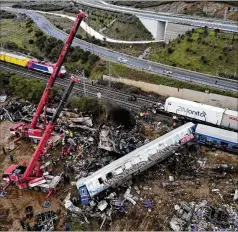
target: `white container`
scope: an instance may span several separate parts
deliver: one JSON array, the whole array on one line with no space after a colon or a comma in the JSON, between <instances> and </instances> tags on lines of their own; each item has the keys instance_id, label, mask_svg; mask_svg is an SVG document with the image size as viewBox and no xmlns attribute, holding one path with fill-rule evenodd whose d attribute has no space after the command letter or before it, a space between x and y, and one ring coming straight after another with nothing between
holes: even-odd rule
<instances>
[{"instance_id":1,"label":"white container","mask_svg":"<svg viewBox=\"0 0 238 232\"><path fill-rule=\"evenodd\" d=\"M202 121L214 124L220 126L225 109L212 106L186 100L173 97L170 97L166 99L165 106L165 111L179 115L183 115L183 116Z\"/></svg>"}]
</instances>

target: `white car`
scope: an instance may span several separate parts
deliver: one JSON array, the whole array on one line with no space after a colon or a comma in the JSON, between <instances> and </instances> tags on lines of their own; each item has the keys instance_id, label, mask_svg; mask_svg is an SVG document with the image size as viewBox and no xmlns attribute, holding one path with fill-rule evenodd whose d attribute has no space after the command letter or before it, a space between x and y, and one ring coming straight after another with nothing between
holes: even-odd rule
<instances>
[{"instance_id":1,"label":"white car","mask_svg":"<svg viewBox=\"0 0 238 232\"><path fill-rule=\"evenodd\" d=\"M163 70L163 74L164 73L168 75L171 75L172 73L172 71L168 70Z\"/></svg>"},{"instance_id":2,"label":"white car","mask_svg":"<svg viewBox=\"0 0 238 232\"><path fill-rule=\"evenodd\" d=\"M119 56L118 61L122 63L126 63L128 60L122 57L120 57Z\"/></svg>"}]
</instances>

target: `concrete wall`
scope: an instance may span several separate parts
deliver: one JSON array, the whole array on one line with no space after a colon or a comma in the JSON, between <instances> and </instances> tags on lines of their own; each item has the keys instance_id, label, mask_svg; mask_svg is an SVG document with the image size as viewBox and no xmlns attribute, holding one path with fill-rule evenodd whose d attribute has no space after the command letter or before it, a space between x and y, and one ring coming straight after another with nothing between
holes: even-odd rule
<instances>
[{"instance_id":1,"label":"concrete wall","mask_svg":"<svg viewBox=\"0 0 238 232\"><path fill-rule=\"evenodd\" d=\"M206 104L223 108L227 108L238 111L238 99L236 98L221 95L215 94L196 91L188 89L180 89L172 87L161 85L157 85L149 83L138 81L122 78L117 78L111 77L111 81L123 83L127 85L134 86L140 88L144 91L149 92L154 92L160 95L168 97L171 96L175 97L192 101L195 101ZM109 76L104 75L103 78L105 80L109 80Z\"/></svg>"},{"instance_id":2,"label":"concrete wall","mask_svg":"<svg viewBox=\"0 0 238 232\"><path fill-rule=\"evenodd\" d=\"M139 19L142 23L152 35L156 41L164 41L165 39L167 24L167 22L159 21L147 18L141 17L140 15Z\"/></svg>"}]
</instances>

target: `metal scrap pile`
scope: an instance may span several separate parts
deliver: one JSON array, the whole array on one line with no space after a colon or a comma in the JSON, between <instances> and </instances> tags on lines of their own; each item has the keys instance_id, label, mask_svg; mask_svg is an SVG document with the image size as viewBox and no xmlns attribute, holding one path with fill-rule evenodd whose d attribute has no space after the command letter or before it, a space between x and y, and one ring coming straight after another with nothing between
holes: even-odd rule
<instances>
[{"instance_id":1,"label":"metal scrap pile","mask_svg":"<svg viewBox=\"0 0 238 232\"><path fill-rule=\"evenodd\" d=\"M142 128L141 126L137 121L136 124L131 130L127 130L127 131L121 126L115 128L111 126L111 127L104 125L101 127L100 132L99 138L100 138L99 144L99 148L109 151L113 151L119 154L125 155L131 152L137 148L141 146L146 142L144 137L142 135Z\"/></svg>"},{"instance_id":2,"label":"metal scrap pile","mask_svg":"<svg viewBox=\"0 0 238 232\"><path fill-rule=\"evenodd\" d=\"M170 227L175 231L223 231L232 231L237 230L238 226L238 210L228 205L224 205L217 207L210 205L205 199L201 202L193 202L187 203L182 201L180 205L175 205L176 214L173 217L170 222Z\"/></svg>"},{"instance_id":3,"label":"metal scrap pile","mask_svg":"<svg viewBox=\"0 0 238 232\"><path fill-rule=\"evenodd\" d=\"M48 212L43 212L39 214L36 215L37 224L38 228L42 229L40 230L43 231L54 231L55 229L55 225L58 218L57 214L53 211L46 211Z\"/></svg>"},{"instance_id":4,"label":"metal scrap pile","mask_svg":"<svg viewBox=\"0 0 238 232\"><path fill-rule=\"evenodd\" d=\"M35 110L35 108L33 104L31 104L27 101L21 103L17 101L11 101L4 105L0 106L0 121L7 120L9 120L13 122L22 121L31 121L32 116Z\"/></svg>"},{"instance_id":5,"label":"metal scrap pile","mask_svg":"<svg viewBox=\"0 0 238 232\"><path fill-rule=\"evenodd\" d=\"M75 180L89 175L94 172L113 161L143 145L146 141L140 132L141 128L139 124L136 124L136 126L130 130L126 130L121 126L116 128L103 125L99 130L90 127L90 130L81 128L75 128L71 129L73 133L72 139L75 143L77 149L72 153L73 159L66 161L66 166L73 167L75 175ZM110 145L110 140L112 142ZM104 131L107 130L107 132Z\"/></svg>"},{"instance_id":6,"label":"metal scrap pile","mask_svg":"<svg viewBox=\"0 0 238 232\"><path fill-rule=\"evenodd\" d=\"M105 222L111 223L112 219L112 216L116 214L122 214L127 213L127 211L131 205L135 205L138 203L146 210L151 213L152 204L151 200L141 198L140 195L141 192L138 186L122 186L120 190L116 188L116 192L110 191L105 191L104 194L96 197L89 202L89 205L86 205L82 208L76 207L71 200L69 200L70 196L68 194L65 200L65 207L68 211L68 215L72 221L73 217L74 218L82 224L85 222L89 224L88 218L96 218L101 220L101 224L100 228L101 230ZM82 220L80 222L80 216ZM127 183L130 184L132 183Z\"/></svg>"}]
</instances>

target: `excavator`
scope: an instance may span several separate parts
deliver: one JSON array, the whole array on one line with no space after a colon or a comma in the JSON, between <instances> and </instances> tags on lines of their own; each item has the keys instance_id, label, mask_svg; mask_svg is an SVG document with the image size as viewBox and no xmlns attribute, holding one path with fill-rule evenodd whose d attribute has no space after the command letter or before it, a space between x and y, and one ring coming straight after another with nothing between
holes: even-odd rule
<instances>
[{"instance_id":1,"label":"excavator","mask_svg":"<svg viewBox=\"0 0 238 232\"><path fill-rule=\"evenodd\" d=\"M29 126L26 122L21 122L16 124L10 128L10 132L15 135L18 139L16 140L18 140L23 137L27 137L31 138L35 140L39 140L41 138L46 127L46 114L44 120L44 125L42 126L37 125L39 119L41 114L42 114L44 107L46 107L48 102L49 97L53 86L61 67L63 62L70 47L78 29L82 21L86 16L86 14L82 12L79 12L73 24L69 34L65 42L58 59L54 67L53 68L53 72L50 77L47 84L40 101L34 114L31 122ZM52 141L53 142L53 138L50 138Z\"/></svg>"}]
</instances>

